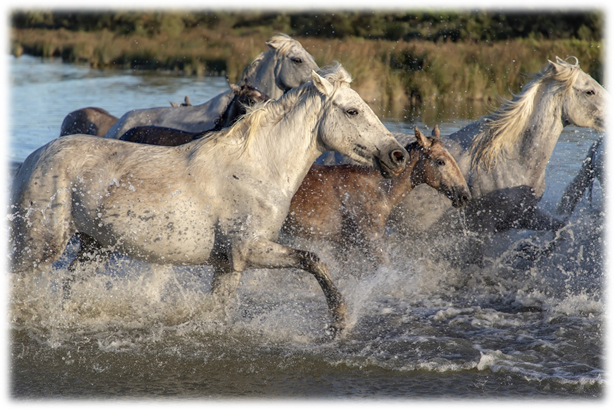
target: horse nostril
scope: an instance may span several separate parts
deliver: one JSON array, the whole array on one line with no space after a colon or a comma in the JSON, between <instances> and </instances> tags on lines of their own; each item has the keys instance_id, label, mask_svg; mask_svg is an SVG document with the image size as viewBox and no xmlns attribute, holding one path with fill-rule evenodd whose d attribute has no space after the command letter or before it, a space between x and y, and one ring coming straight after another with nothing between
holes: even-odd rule
<instances>
[{"instance_id":1,"label":"horse nostril","mask_svg":"<svg viewBox=\"0 0 614 410\"><path fill-rule=\"evenodd\" d=\"M402 151L398 150L394 150L391 154L391 158L393 162L394 163L398 164L402 164L405 160L406 156L405 155Z\"/></svg>"}]
</instances>

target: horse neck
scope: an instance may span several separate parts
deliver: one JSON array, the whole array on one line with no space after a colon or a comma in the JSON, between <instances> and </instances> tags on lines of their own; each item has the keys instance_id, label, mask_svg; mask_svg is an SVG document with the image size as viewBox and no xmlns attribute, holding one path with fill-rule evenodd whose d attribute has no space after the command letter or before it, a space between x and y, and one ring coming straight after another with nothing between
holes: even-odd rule
<instances>
[{"instance_id":1,"label":"horse neck","mask_svg":"<svg viewBox=\"0 0 614 410\"><path fill-rule=\"evenodd\" d=\"M234 123L237 117L245 113L244 109L239 101L239 96L235 95L227 107L218 119L215 126L214 130L217 131L230 126Z\"/></svg>"},{"instance_id":2,"label":"horse neck","mask_svg":"<svg viewBox=\"0 0 614 410\"><path fill-rule=\"evenodd\" d=\"M278 111L266 118L266 125L257 130L258 135L254 135L246 150L245 154L250 156L272 180L279 180L281 185L293 196L313 163L323 152L318 146L316 132L323 108L321 97L315 94L305 96L298 102L288 107L283 106L286 98L271 102L271 106L278 106Z\"/></svg>"},{"instance_id":3,"label":"horse neck","mask_svg":"<svg viewBox=\"0 0 614 410\"><path fill-rule=\"evenodd\" d=\"M277 99L283 95L283 91L277 87L275 79L275 70L277 61L275 51L269 50L263 54L261 58L258 61L256 66L248 75L246 79L247 83L262 92L268 95L272 99Z\"/></svg>"},{"instance_id":4,"label":"horse neck","mask_svg":"<svg viewBox=\"0 0 614 410\"><path fill-rule=\"evenodd\" d=\"M534 99L534 106L532 114L529 118L523 132L517 151L517 155L518 161L528 168L538 171L544 171L562 131L564 127L562 120L562 98L553 88L552 84L543 84Z\"/></svg>"},{"instance_id":5,"label":"horse neck","mask_svg":"<svg viewBox=\"0 0 614 410\"><path fill-rule=\"evenodd\" d=\"M501 157L491 169L486 172L480 172L470 175L469 184L474 195L483 195L494 190L516 186L528 186L534 189L536 196L541 196L545 189L545 169L560 135L563 129L563 124L561 119L562 103L562 97L555 94L552 85L542 84L533 97L533 108L524 125L519 132L515 145L507 149L507 157Z\"/></svg>"},{"instance_id":6,"label":"horse neck","mask_svg":"<svg viewBox=\"0 0 614 410\"><path fill-rule=\"evenodd\" d=\"M410 157L409 161L404 171L398 176L392 179L384 180L385 184L388 185L387 193L390 206L394 208L405 198L407 194L415 188L420 182L417 182L414 173L414 171L420 158L420 154L414 149L408 150Z\"/></svg>"}]
</instances>

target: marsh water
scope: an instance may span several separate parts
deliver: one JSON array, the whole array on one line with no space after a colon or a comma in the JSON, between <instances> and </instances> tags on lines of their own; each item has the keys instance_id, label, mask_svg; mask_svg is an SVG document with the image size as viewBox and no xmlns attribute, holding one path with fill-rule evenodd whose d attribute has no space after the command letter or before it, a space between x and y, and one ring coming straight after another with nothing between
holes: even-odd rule
<instances>
[{"instance_id":1,"label":"marsh water","mask_svg":"<svg viewBox=\"0 0 614 410\"><path fill-rule=\"evenodd\" d=\"M28 289L11 289L9 307L10 395L15 399L189 398L193 399L280 398L476 399L573 398L595 401L605 397L604 199L597 182L591 198L585 197L574 210L553 251L528 260L517 250L522 243L542 247L554 238L550 232L516 231L500 234L490 241L482 264L459 267L444 258L430 258L416 248L424 243L392 234L385 245L392 262L390 267L371 268L358 257L341 261L330 244L313 242L298 244L321 254L348 303L353 329L343 338L331 341L324 330L329 318L322 292L312 276L297 270L262 270L245 272L237 293L226 315L221 319L209 294L212 273L209 267L165 267L138 262L116 255L92 277L74 285L70 300L62 301L61 282L77 246L73 242L52 270L32 279ZM6 162L19 163L35 149L58 136L63 118L71 111L88 106L99 106L118 116L132 108L167 106L170 101L181 102L187 93L196 105L227 89L224 77L188 78L169 73L137 73L130 71L103 71L25 56L9 59L10 76L9 93L10 146ZM588 150L600 135L587 129L565 128L547 168L547 189L540 207L552 213L565 187L574 178ZM451 108L441 115L440 127L444 136L482 115L478 109L471 118L459 118ZM384 118L384 123L393 131L412 131L413 125L432 126L409 114L404 118ZM463 237L447 238L452 242L463 241ZM430 244L434 250L447 244Z\"/></svg>"}]
</instances>

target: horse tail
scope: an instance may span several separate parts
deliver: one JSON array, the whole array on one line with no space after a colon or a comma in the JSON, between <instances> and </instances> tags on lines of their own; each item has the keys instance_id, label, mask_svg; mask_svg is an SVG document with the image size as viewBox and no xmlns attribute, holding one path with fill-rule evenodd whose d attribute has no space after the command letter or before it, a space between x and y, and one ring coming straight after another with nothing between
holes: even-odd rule
<instances>
[{"instance_id":1,"label":"horse tail","mask_svg":"<svg viewBox=\"0 0 614 410\"><path fill-rule=\"evenodd\" d=\"M10 223L9 228L13 251L11 262L13 272L26 272L32 269L59 259L72 235L74 230L72 219L72 192L68 175L69 167L55 166L48 161L53 152L53 142L36 151L27 158L17 172L12 187L9 214Z\"/></svg>"}]
</instances>

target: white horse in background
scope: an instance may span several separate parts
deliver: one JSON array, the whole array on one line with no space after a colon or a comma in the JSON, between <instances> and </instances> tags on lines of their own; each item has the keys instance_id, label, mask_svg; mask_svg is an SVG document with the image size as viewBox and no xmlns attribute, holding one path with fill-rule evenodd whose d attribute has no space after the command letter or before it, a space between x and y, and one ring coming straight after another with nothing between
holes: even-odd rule
<instances>
[{"instance_id":1,"label":"white horse in background","mask_svg":"<svg viewBox=\"0 0 614 410\"><path fill-rule=\"evenodd\" d=\"M248 84L274 99L281 97L287 90L296 87L309 80L312 71L317 70L318 66L311 55L305 50L299 42L284 34L278 34L271 37L266 43L268 50L260 55L247 67L242 82L238 85ZM196 132L211 129L215 126L215 122L225 110L234 96L233 91L229 90L218 95L204 104L179 107L163 107L132 110L125 114L110 128L104 138L118 139L130 129L139 126L158 126L192 132Z\"/></svg>"},{"instance_id":2,"label":"white horse in background","mask_svg":"<svg viewBox=\"0 0 614 410\"><path fill-rule=\"evenodd\" d=\"M473 199L460 211L452 208L450 202L425 185L418 187L392 212L389 225L396 231L411 234L423 234L437 226L451 226L473 232L485 234L516 228L539 230L559 229L563 223L539 210L537 206L545 190L545 170L553 150L564 127L570 125L590 128L603 132L605 125L607 91L581 69L576 58L571 64L557 57L555 62L550 61L511 101L507 101L493 114L486 116L447 137L446 146L456 159L469 185Z\"/></svg>"},{"instance_id":3,"label":"white horse in background","mask_svg":"<svg viewBox=\"0 0 614 410\"><path fill-rule=\"evenodd\" d=\"M326 267L315 254L282 246L276 242L293 196L316 158L327 150L336 150L363 164L377 167L386 178L401 174L406 165L408 155L358 94L350 88L351 77L340 65L312 74L312 81L289 91L278 100L271 100L249 109L243 120L231 127L190 143L175 147L165 147L78 135L59 138L38 149L25 160L14 179L11 197L12 272L26 277L35 269L46 269L61 256L70 238L78 233L103 246L135 259L156 263L183 265L211 264L214 268L212 292L223 300L234 294L242 271L249 268L297 268L310 271L321 286L333 318L331 329L335 334L346 327L346 304L333 282Z\"/></svg>"}]
</instances>

